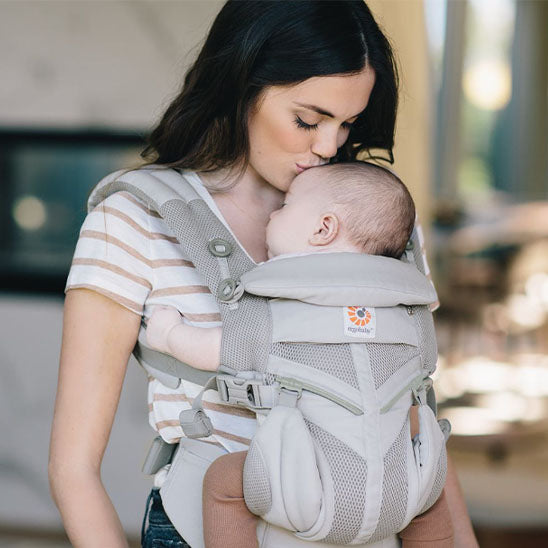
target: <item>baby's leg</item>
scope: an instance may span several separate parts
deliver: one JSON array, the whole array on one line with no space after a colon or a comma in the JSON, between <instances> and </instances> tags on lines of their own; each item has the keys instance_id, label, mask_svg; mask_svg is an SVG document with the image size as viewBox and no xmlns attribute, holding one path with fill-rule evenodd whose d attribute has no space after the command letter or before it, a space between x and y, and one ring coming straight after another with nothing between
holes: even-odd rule
<instances>
[{"instance_id":1,"label":"baby's leg","mask_svg":"<svg viewBox=\"0 0 548 548\"><path fill-rule=\"evenodd\" d=\"M243 466L247 452L238 452L221 456L213 462L206 472L203 485L203 519L205 548L259 548L256 533L257 518L246 507L243 495Z\"/></svg>"},{"instance_id":2,"label":"baby's leg","mask_svg":"<svg viewBox=\"0 0 548 548\"><path fill-rule=\"evenodd\" d=\"M454 545L453 528L450 514L444 490L436 503L426 512L414 518L411 522L400 534L403 548L452 548Z\"/></svg>"}]
</instances>

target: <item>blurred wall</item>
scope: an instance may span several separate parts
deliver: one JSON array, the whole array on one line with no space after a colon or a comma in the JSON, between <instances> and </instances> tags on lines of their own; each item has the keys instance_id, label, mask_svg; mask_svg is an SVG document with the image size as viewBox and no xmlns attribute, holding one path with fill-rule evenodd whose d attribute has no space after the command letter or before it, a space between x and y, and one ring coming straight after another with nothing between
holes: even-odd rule
<instances>
[{"instance_id":1,"label":"blurred wall","mask_svg":"<svg viewBox=\"0 0 548 548\"><path fill-rule=\"evenodd\" d=\"M185 67L191 60L222 2L194 0L179 2L161 0L121 1L3 0L0 4L0 50L2 54L2 85L0 89L0 126L99 126L103 127L148 128L179 87Z\"/></svg>"},{"instance_id":2,"label":"blurred wall","mask_svg":"<svg viewBox=\"0 0 548 548\"><path fill-rule=\"evenodd\" d=\"M431 119L434 101L431 92L427 37L425 23L423 0L368 0L367 3L380 26L386 33L396 53L401 81L400 100L394 153L396 162L394 168L409 187L414 197L423 227L427 228L430 219L431 175Z\"/></svg>"},{"instance_id":3,"label":"blurred wall","mask_svg":"<svg viewBox=\"0 0 548 548\"><path fill-rule=\"evenodd\" d=\"M147 130L179 88L186 65L192 60L200 43L222 2L214 1L131 1L4 1L0 2L0 49L2 53L2 84L0 88L0 127L95 127ZM62 298L17 295L0 292L0 373L0 403L2 431L0 448L0 529L61 529L61 523L56 509L49 497L47 474L47 453L56 386L62 322ZM150 480L141 474L140 467L154 430L148 426L145 376L132 359L129 366L119 407L103 466L103 478L127 532L135 537L139 534Z\"/></svg>"}]
</instances>

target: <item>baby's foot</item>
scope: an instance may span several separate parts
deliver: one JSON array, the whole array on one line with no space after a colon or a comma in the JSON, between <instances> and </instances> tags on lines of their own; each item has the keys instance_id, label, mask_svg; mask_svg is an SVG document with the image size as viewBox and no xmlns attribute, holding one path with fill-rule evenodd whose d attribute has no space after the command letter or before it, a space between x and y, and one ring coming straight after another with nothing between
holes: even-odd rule
<instances>
[{"instance_id":1,"label":"baby's foot","mask_svg":"<svg viewBox=\"0 0 548 548\"><path fill-rule=\"evenodd\" d=\"M174 307L155 307L150 318L147 323L146 334L147 344L152 348L166 353L169 352L168 341L168 337L171 330L176 326L183 323L180 313Z\"/></svg>"}]
</instances>

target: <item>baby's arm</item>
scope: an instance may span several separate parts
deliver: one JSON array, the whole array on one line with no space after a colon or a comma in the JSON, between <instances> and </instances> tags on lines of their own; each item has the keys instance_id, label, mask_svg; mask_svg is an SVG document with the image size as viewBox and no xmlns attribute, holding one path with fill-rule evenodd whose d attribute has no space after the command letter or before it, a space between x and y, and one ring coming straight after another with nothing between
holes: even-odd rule
<instances>
[{"instance_id":1,"label":"baby's arm","mask_svg":"<svg viewBox=\"0 0 548 548\"><path fill-rule=\"evenodd\" d=\"M200 328L184 324L180 314L175 308L167 307L156 307L147 323L146 335L148 345L152 348L171 355L190 366L207 371L216 371L220 364L221 328Z\"/></svg>"}]
</instances>

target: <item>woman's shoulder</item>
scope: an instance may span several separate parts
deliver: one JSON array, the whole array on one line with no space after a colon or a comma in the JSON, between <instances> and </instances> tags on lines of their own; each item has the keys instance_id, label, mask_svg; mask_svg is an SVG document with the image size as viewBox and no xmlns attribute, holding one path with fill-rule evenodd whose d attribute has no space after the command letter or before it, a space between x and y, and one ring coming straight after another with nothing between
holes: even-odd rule
<instances>
[{"instance_id":1,"label":"woman's shoulder","mask_svg":"<svg viewBox=\"0 0 548 548\"><path fill-rule=\"evenodd\" d=\"M131 192L123 190L110 195L101 202L87 215L80 232L80 239L92 236L108 243L113 243L134 257L138 257L147 264L156 260L180 258L185 255L172 230L159 213Z\"/></svg>"},{"instance_id":2,"label":"woman's shoulder","mask_svg":"<svg viewBox=\"0 0 548 548\"><path fill-rule=\"evenodd\" d=\"M90 193L87 204L88 214L100 211L111 213L120 217L127 216L148 224L157 225L161 227L165 225L161 217L149 204L159 200L168 193L175 196L179 195L179 188L181 184L181 174L172 169L166 169L159 166L144 166L140 168L115 171L107 175L97 183ZM134 190L141 188L141 192Z\"/></svg>"},{"instance_id":3,"label":"woman's shoulder","mask_svg":"<svg viewBox=\"0 0 548 548\"><path fill-rule=\"evenodd\" d=\"M202 195L207 191L194 171L188 170L179 170L153 165L149 165L138 168L115 171L102 178L93 188L90 193L87 204L89 212L114 193L125 190L143 197L144 201L162 203L168 199L179 197L188 199L189 193Z\"/></svg>"},{"instance_id":4,"label":"woman's shoulder","mask_svg":"<svg viewBox=\"0 0 548 548\"><path fill-rule=\"evenodd\" d=\"M141 199L131 192L127 190L120 190L107 196L89 211L88 218L96 216L97 213L109 215L126 221L130 225L134 225L137 221L142 225L148 225L155 219L160 222L162 217Z\"/></svg>"}]
</instances>

